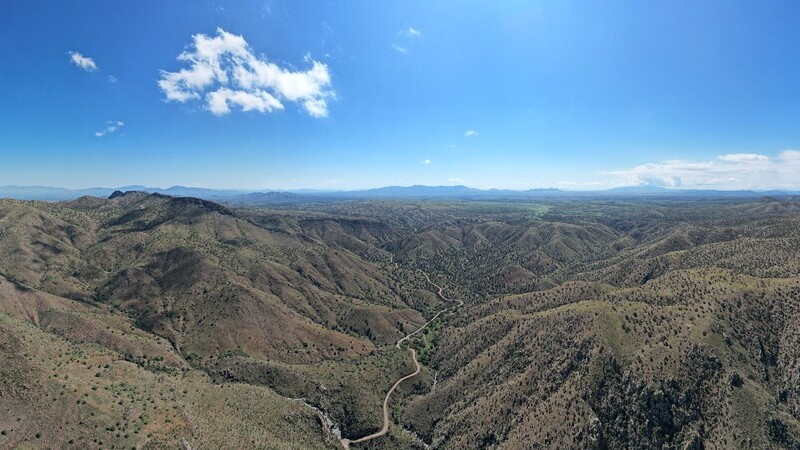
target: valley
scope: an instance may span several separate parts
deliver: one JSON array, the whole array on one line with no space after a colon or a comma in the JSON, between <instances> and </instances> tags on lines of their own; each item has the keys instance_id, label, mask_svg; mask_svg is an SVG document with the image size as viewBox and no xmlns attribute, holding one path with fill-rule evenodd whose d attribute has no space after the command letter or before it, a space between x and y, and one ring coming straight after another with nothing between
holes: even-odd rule
<instances>
[{"instance_id":1,"label":"valley","mask_svg":"<svg viewBox=\"0 0 800 450\"><path fill-rule=\"evenodd\" d=\"M0 388L0 447L131 448L189 447L318 448L796 448L800 443L800 205L791 197L696 199L622 197L613 199L401 200L366 199L245 205L132 191L59 202L0 200ZM65 413L52 414L53 404Z\"/></svg>"}]
</instances>

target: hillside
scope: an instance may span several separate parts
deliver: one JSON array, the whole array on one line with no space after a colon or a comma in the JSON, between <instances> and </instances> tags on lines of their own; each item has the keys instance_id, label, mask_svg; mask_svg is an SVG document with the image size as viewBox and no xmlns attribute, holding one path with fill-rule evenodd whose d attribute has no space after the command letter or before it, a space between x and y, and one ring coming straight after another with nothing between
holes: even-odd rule
<instances>
[{"instance_id":1,"label":"hillside","mask_svg":"<svg viewBox=\"0 0 800 450\"><path fill-rule=\"evenodd\" d=\"M212 376L246 380L249 372L237 362L245 358L267 373L280 369L288 378L266 384L287 396L307 398L318 405L333 400L342 405L338 418L344 432L358 432L374 411L359 404L380 405L380 391L362 390L359 378L344 381L339 393L320 394L324 370L336 375L349 371L373 384L392 376L392 372L374 376L377 367L393 367L402 372L406 361L392 359L392 354L376 353L377 348L424 321L425 300L413 299L416 310L405 303L409 295L397 289L401 272L387 270L383 251L362 257L356 253L372 246L369 226L328 220L321 217L261 217L262 223L218 204L202 200L133 192L106 200L87 197L61 204L4 200L0 205L0 274L10 283L87 309L93 315L99 307L134 327L121 334L133 332L160 339L181 367L198 369ZM9 302L25 319L47 331L112 341L113 348L147 369L161 356L145 343L127 342L105 330L111 318L77 319L60 312L61 321L50 323L37 316L35 308L10 295Z\"/></svg>"},{"instance_id":2,"label":"hillside","mask_svg":"<svg viewBox=\"0 0 800 450\"><path fill-rule=\"evenodd\" d=\"M800 444L798 390L800 286L797 253L800 237L794 204L764 212L760 205L712 205L701 210L685 204L660 207L651 204L645 209L626 204L626 214L602 218L626 245L602 258L582 258L582 262L562 269L557 277L567 280L554 287L523 294L501 296L460 311L441 332L430 364L438 373L435 390L408 403L401 420L428 441L443 448L482 446L495 448L795 448ZM571 221L582 221L596 214L591 207L570 213Z\"/></svg>"},{"instance_id":3,"label":"hillside","mask_svg":"<svg viewBox=\"0 0 800 450\"><path fill-rule=\"evenodd\" d=\"M117 193L106 199L87 197L60 203L0 200L0 340L3 347L1 371L0 447L217 447L340 448L338 433L353 440L381 429L381 403L390 385L414 369L409 353L392 345L452 303L443 302L421 271L427 272L448 298L464 299L466 305L440 317L407 343L417 351L423 369L392 396L390 434L351 448L797 448L800 442L800 259L800 207L788 200L551 200L544 202L411 201L357 200L288 204L269 209L139 192Z\"/></svg>"}]
</instances>

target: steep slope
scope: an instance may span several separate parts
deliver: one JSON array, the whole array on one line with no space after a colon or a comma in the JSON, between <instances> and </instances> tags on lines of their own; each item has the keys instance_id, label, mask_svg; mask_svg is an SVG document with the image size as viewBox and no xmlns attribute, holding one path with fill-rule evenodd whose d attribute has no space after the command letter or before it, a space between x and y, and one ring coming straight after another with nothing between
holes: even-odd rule
<instances>
[{"instance_id":1,"label":"steep slope","mask_svg":"<svg viewBox=\"0 0 800 450\"><path fill-rule=\"evenodd\" d=\"M596 223L572 224L537 220L515 221L488 220L475 224L447 224L437 225L392 243L386 247L396 253L399 262L437 272L450 277L460 296L468 298L480 293L484 296L520 292L554 286L554 276L577 265L603 257L613 251L613 244L619 239L619 234L610 228Z\"/></svg>"},{"instance_id":2,"label":"steep slope","mask_svg":"<svg viewBox=\"0 0 800 450\"><path fill-rule=\"evenodd\" d=\"M797 318L800 311L800 284L794 279L762 281L722 271L676 271L636 289L618 290L600 286L576 286L567 298L563 289L500 300L498 304L466 312L442 332L431 364L439 370L436 390L412 402L405 412L407 424L429 440L446 448L471 447L480 444L502 448L691 448L699 442L711 448L775 448L797 445L800 428L797 403L798 332Z\"/></svg>"},{"instance_id":3,"label":"steep slope","mask_svg":"<svg viewBox=\"0 0 800 450\"><path fill-rule=\"evenodd\" d=\"M325 430L316 414L299 404L282 398L267 388L243 385L217 386L205 374L190 368L165 339L137 329L129 318L105 306L93 306L41 292L0 277L0 379L0 448L105 448L112 447L163 448L167 447L218 448L224 444L237 447L264 446L286 449L333 448L335 440L325 437Z\"/></svg>"},{"instance_id":4,"label":"steep slope","mask_svg":"<svg viewBox=\"0 0 800 450\"><path fill-rule=\"evenodd\" d=\"M342 333L351 327L345 314L354 309L369 310L368 320L395 323L422 323L420 314L404 305L402 298L388 284L388 274L378 265L362 259L339 242L354 246L358 236L338 232L326 241L305 230L311 227L300 224L299 230L267 230L217 204L202 200L133 193L100 203L84 198L64 207L38 203L5 202L0 210L0 245L5 259L0 270L11 278L63 297L107 302L135 314L142 327L166 337L181 351L206 356L236 349L261 357L271 357L291 362L312 362L337 356L356 357L375 350L372 341ZM402 329L377 324L372 331L377 342L389 342L402 334Z\"/></svg>"},{"instance_id":5,"label":"steep slope","mask_svg":"<svg viewBox=\"0 0 800 450\"><path fill-rule=\"evenodd\" d=\"M168 197L133 192L106 200L84 198L65 204L7 201L0 202L0 274L22 285L60 297L78 300L88 305L107 305L132 317L137 328L165 338L178 354L194 366L215 374L224 366L229 377L267 384L284 394L315 399L316 405L336 405L336 417L347 434L370 424L369 405L381 405L380 391L360 389L381 364L394 364L401 371L404 362L378 350L425 321L422 314L405 303L422 304L402 287L403 272L384 263L390 258L376 249L365 252L377 238L369 233L381 233L381 227L362 226L353 222L327 220L321 223L312 217L293 218L278 214L270 229L221 205L197 199ZM289 377L273 380L236 374L240 367L226 363L248 357L258 365L280 364ZM357 374L339 391L319 392L322 370L334 377L351 372ZM296 382L309 371L316 383L303 385ZM100 323L85 323L79 328L102 328Z\"/></svg>"},{"instance_id":6,"label":"steep slope","mask_svg":"<svg viewBox=\"0 0 800 450\"><path fill-rule=\"evenodd\" d=\"M798 407L798 348L800 301L797 213L789 207L770 215L751 215L751 206L737 206L733 217L724 217L729 205L708 206L701 212L682 204L663 208L655 218L654 211L631 207L617 217L607 212L602 221L613 225L620 240L628 241L616 251L560 269L556 277L567 280L550 289L500 297L470 305L450 320L435 338L430 363L438 381L406 405L400 421L437 448L795 448L800 447L800 411ZM593 213L591 208L572 214L572 220Z\"/></svg>"}]
</instances>

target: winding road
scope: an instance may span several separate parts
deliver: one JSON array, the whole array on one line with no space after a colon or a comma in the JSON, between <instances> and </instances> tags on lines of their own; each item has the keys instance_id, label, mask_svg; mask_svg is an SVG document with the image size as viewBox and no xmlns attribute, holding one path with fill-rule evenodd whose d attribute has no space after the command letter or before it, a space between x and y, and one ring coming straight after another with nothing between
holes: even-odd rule
<instances>
[{"instance_id":1,"label":"winding road","mask_svg":"<svg viewBox=\"0 0 800 450\"><path fill-rule=\"evenodd\" d=\"M341 441L345 449L349 449L351 444L355 444L365 442L383 436L388 432L389 426L389 402L391 395L400 385L403 382L418 375L421 371L421 367L417 359L416 349L409 348L415 367L415 371L397 380L386 394L383 404L383 425L381 430L375 433L353 440L345 438ZM464 305L464 302L460 300L453 300L446 298L443 294L443 288L432 282L427 273L419 269L416 269L425 276L427 282L437 288L439 297L448 302L456 302L456 305L446 308L436 313L431 319L416 330L397 341L395 345L399 350L402 343L421 332L433 322L441 315Z\"/></svg>"}]
</instances>

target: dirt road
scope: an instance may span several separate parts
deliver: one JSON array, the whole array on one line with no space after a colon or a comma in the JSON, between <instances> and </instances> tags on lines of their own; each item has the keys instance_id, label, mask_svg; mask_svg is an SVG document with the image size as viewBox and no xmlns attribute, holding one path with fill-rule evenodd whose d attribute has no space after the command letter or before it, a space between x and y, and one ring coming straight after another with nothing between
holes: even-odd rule
<instances>
[{"instance_id":1,"label":"dirt road","mask_svg":"<svg viewBox=\"0 0 800 450\"><path fill-rule=\"evenodd\" d=\"M409 349L413 361L416 368L414 372L403 377L396 381L387 393L383 403L383 425L381 430L375 433L354 440L342 439L342 443L345 448L349 449L351 444L355 444L365 442L383 436L388 432L389 426L389 401L392 393L406 380L416 376L421 372L421 367L417 359L416 349ZM442 310L436 313L429 321L413 332L408 334L396 342L396 347L401 349L401 344L417 334L421 332L433 322L441 315L457 308L463 306L464 302L460 300L453 300L446 298L443 294L443 288L432 282L428 274L421 270L417 270L424 275L428 283L434 286L438 289L438 294L444 301L457 303L456 305Z\"/></svg>"}]
</instances>

